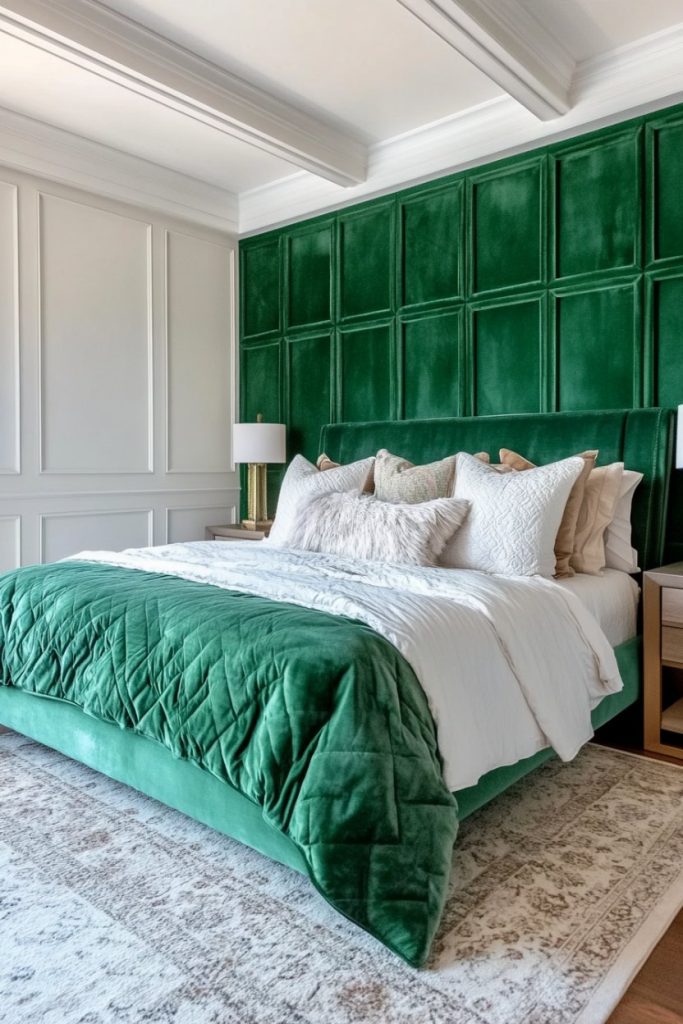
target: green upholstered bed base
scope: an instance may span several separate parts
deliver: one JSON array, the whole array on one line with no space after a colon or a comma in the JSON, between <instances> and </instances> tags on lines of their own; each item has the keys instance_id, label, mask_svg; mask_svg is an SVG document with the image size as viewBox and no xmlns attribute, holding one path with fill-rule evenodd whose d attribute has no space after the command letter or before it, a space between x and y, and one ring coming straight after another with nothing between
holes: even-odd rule
<instances>
[{"instance_id":1,"label":"green upholstered bed base","mask_svg":"<svg viewBox=\"0 0 683 1024\"><path fill-rule=\"evenodd\" d=\"M641 471L645 477L635 496L633 510L634 544L640 552L643 569L659 564L663 555L673 436L674 411L663 409L587 412L334 425L323 428L321 449L340 461L348 461L386 446L417 462L437 459L454 450L487 451L496 458L499 446L515 448L534 461L543 462L589 448L599 447L601 463L623 459L629 469ZM191 763L177 759L157 743L86 715L77 706L0 686L0 723L66 754L107 775L165 803L295 869L307 874L302 856L292 842L264 821L259 808L243 795ZM475 811L554 754L548 748L516 764L491 771L475 785L457 794L461 819ZM641 639L637 637L615 649L625 686L621 693L606 697L592 714L596 729L639 699L641 675Z\"/></svg>"}]
</instances>

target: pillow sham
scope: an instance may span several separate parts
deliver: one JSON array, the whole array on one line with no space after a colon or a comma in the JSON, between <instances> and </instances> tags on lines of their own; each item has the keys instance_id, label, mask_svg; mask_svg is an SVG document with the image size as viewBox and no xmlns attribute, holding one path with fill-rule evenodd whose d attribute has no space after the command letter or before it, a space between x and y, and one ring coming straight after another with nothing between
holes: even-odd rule
<instances>
[{"instance_id":1,"label":"pillow sham","mask_svg":"<svg viewBox=\"0 0 683 1024\"><path fill-rule=\"evenodd\" d=\"M594 469L590 474L586 482L583 501L579 512L572 556L569 563L575 571L593 575L600 575L606 563L605 542L605 533L613 519L620 493L624 469L624 463L613 463L607 466Z\"/></svg>"},{"instance_id":2,"label":"pillow sham","mask_svg":"<svg viewBox=\"0 0 683 1024\"><path fill-rule=\"evenodd\" d=\"M302 509L310 499L327 493L346 491L363 487L374 462L374 457L368 458L321 472L303 456L296 455L287 469L281 486L275 517L267 543L279 547L289 546L293 528L297 522Z\"/></svg>"},{"instance_id":3,"label":"pillow sham","mask_svg":"<svg viewBox=\"0 0 683 1024\"><path fill-rule=\"evenodd\" d=\"M554 577L559 578L573 577L576 572L569 562L573 553L578 519L584 497L586 482L595 465L599 450L588 450L579 455L585 461L582 471L571 489L556 538L554 547L556 562ZM498 453L502 464L517 471L524 471L532 468L536 468L534 464L515 452L504 448Z\"/></svg>"},{"instance_id":4,"label":"pillow sham","mask_svg":"<svg viewBox=\"0 0 683 1024\"><path fill-rule=\"evenodd\" d=\"M467 516L469 504L449 497L409 505L382 501L375 496L354 490L329 493L309 500L293 527L289 545L295 549L327 553L369 560L412 565L434 565L445 545Z\"/></svg>"},{"instance_id":5,"label":"pillow sham","mask_svg":"<svg viewBox=\"0 0 683 1024\"><path fill-rule=\"evenodd\" d=\"M471 456L461 453L457 455L454 497L471 503L470 513L462 527L445 549L441 560L444 565L510 575L540 575L552 578L555 568L554 543L570 491L583 469L584 461L578 456L521 473L500 474Z\"/></svg>"},{"instance_id":6,"label":"pillow sham","mask_svg":"<svg viewBox=\"0 0 683 1024\"><path fill-rule=\"evenodd\" d=\"M374 492L379 501L413 504L448 497L452 494L455 469L455 455L424 465L417 465L382 448L377 453L374 465Z\"/></svg>"},{"instance_id":7,"label":"pillow sham","mask_svg":"<svg viewBox=\"0 0 683 1024\"><path fill-rule=\"evenodd\" d=\"M624 469L619 495L617 500L614 516L605 533L605 562L607 567L617 569L629 573L639 572L638 559L638 552L632 546L632 530L631 515L632 503L635 491L643 478L644 474Z\"/></svg>"}]
</instances>

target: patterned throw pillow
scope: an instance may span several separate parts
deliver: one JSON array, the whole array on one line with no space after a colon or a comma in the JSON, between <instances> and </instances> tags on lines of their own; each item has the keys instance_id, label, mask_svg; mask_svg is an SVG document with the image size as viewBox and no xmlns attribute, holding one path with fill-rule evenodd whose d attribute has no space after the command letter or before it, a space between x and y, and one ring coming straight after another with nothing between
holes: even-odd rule
<instances>
[{"instance_id":1,"label":"patterned throw pillow","mask_svg":"<svg viewBox=\"0 0 683 1024\"><path fill-rule=\"evenodd\" d=\"M396 503L414 504L452 496L455 470L455 455L426 465L417 466L405 459L392 454L385 449L381 449L377 454L374 469L375 495L381 501Z\"/></svg>"}]
</instances>

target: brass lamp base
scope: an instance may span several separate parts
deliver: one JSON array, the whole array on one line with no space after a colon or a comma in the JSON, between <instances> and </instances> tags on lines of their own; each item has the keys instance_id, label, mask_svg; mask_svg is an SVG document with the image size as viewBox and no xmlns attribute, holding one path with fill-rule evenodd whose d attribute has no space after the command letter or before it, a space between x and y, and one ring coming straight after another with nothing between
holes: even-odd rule
<instances>
[{"instance_id":1,"label":"brass lamp base","mask_svg":"<svg viewBox=\"0 0 683 1024\"><path fill-rule=\"evenodd\" d=\"M269 529L273 522L268 518L267 507L267 480L265 463L248 463L247 507L247 517L241 521L244 529L263 531Z\"/></svg>"}]
</instances>

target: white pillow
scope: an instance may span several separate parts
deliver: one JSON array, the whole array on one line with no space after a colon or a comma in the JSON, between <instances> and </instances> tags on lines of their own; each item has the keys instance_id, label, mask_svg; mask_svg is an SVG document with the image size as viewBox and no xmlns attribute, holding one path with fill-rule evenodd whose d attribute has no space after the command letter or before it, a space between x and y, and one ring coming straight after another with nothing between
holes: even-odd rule
<instances>
[{"instance_id":1,"label":"white pillow","mask_svg":"<svg viewBox=\"0 0 683 1024\"><path fill-rule=\"evenodd\" d=\"M374 463L374 456L359 461L323 471L319 470L303 456L297 454L289 465L282 483L275 517L268 540L269 544L279 547L289 546L291 533L298 520L300 509L314 497L333 492L347 491L362 487Z\"/></svg>"},{"instance_id":2,"label":"white pillow","mask_svg":"<svg viewBox=\"0 0 683 1024\"><path fill-rule=\"evenodd\" d=\"M415 504L384 502L369 494L352 491L332 493L311 499L302 509L290 536L289 546L296 549L327 553L376 561L415 565L434 565L445 545L466 517L469 506L467 502L448 498L441 498Z\"/></svg>"},{"instance_id":3,"label":"white pillow","mask_svg":"<svg viewBox=\"0 0 683 1024\"><path fill-rule=\"evenodd\" d=\"M538 574L551 578L555 571L554 543L571 488L583 469L584 460L578 456L518 473L501 474L468 454L458 453L453 497L469 501L472 505L467 520L442 555L442 564L458 568L477 569L493 573L524 576Z\"/></svg>"},{"instance_id":4,"label":"white pillow","mask_svg":"<svg viewBox=\"0 0 683 1024\"><path fill-rule=\"evenodd\" d=\"M613 519L605 533L605 544L606 566L629 573L639 572L638 559L638 553L632 546L631 508L635 491L643 478L643 474L635 471L624 470L618 498Z\"/></svg>"}]
</instances>

